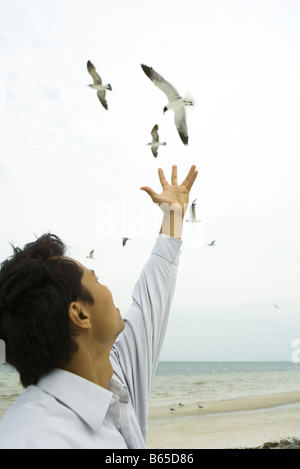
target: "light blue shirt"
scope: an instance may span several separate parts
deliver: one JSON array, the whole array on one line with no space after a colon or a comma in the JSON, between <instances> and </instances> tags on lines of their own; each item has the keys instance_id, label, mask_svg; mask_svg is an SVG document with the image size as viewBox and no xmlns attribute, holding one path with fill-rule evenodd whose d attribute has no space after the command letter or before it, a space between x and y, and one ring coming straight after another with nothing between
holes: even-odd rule
<instances>
[{"instance_id":1,"label":"light blue shirt","mask_svg":"<svg viewBox=\"0 0 300 469\"><path fill-rule=\"evenodd\" d=\"M56 369L38 381L37 385L31 385L17 399L0 422L0 449L43 449L50 448L65 449L128 448L133 449L146 448L148 404L151 384L156 368L167 325L167 321L174 292L180 251L181 241L167 237L159 237L133 291L133 302L125 318L125 327L112 348L110 358L114 373L106 389L74 374L61 369Z\"/></svg>"}]
</instances>

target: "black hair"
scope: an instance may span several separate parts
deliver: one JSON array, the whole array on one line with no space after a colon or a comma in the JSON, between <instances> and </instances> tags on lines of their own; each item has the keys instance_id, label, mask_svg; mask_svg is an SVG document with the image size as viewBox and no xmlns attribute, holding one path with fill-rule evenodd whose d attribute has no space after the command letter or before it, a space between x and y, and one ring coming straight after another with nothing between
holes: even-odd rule
<instances>
[{"instance_id":1,"label":"black hair","mask_svg":"<svg viewBox=\"0 0 300 469\"><path fill-rule=\"evenodd\" d=\"M39 237L36 241L26 244L23 249L13 247L14 252L11 257L2 262L0 272L0 338L4 340L6 345L6 361L18 370L23 387L35 384L42 377L58 366L68 362L73 354L77 349L77 344L74 338L76 332L72 330L68 314L68 307L72 301L81 300L86 303L93 304L93 299L91 295L81 282L83 271L74 261L65 257L66 245L55 235L49 233Z\"/></svg>"}]
</instances>

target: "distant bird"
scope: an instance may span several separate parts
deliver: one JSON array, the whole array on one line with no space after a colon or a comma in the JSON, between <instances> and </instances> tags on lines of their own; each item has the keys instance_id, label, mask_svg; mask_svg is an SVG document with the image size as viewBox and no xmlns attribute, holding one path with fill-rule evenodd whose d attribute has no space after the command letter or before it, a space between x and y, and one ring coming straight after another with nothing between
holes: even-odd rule
<instances>
[{"instance_id":1,"label":"distant bird","mask_svg":"<svg viewBox=\"0 0 300 469\"><path fill-rule=\"evenodd\" d=\"M108 90L112 91L112 88L110 84L102 85L102 81L93 64L89 61L87 63L87 67L88 71L92 77L93 79L93 84L86 85L93 89L97 90L97 95L101 103L106 110L108 110L108 106L106 100L106 90Z\"/></svg>"},{"instance_id":2,"label":"distant bird","mask_svg":"<svg viewBox=\"0 0 300 469\"><path fill-rule=\"evenodd\" d=\"M199 410L201 408L203 408L203 406L199 404L198 405Z\"/></svg>"},{"instance_id":3,"label":"distant bird","mask_svg":"<svg viewBox=\"0 0 300 469\"><path fill-rule=\"evenodd\" d=\"M151 67L141 64L142 69L152 82L165 93L169 101L167 105L163 109L164 114L168 109L174 109L174 115L175 123L180 137L185 146L188 144L188 134L187 130L186 117L185 106L192 106L195 104L193 98L189 97L181 97L175 88L161 76Z\"/></svg>"},{"instance_id":4,"label":"distant bird","mask_svg":"<svg viewBox=\"0 0 300 469\"><path fill-rule=\"evenodd\" d=\"M183 406L185 406L180 402L177 404L182 407Z\"/></svg>"},{"instance_id":5,"label":"distant bird","mask_svg":"<svg viewBox=\"0 0 300 469\"><path fill-rule=\"evenodd\" d=\"M175 409L171 407L170 406L170 411L175 411Z\"/></svg>"},{"instance_id":6,"label":"distant bird","mask_svg":"<svg viewBox=\"0 0 300 469\"><path fill-rule=\"evenodd\" d=\"M125 246L128 240L132 240L130 238L124 237L122 238L123 242L122 240L122 245Z\"/></svg>"},{"instance_id":7,"label":"distant bird","mask_svg":"<svg viewBox=\"0 0 300 469\"><path fill-rule=\"evenodd\" d=\"M216 246L216 240L212 240L214 241L210 241L212 242L206 245L210 246Z\"/></svg>"},{"instance_id":8,"label":"distant bird","mask_svg":"<svg viewBox=\"0 0 300 469\"><path fill-rule=\"evenodd\" d=\"M273 303L274 308L276 309L280 309L280 308L277 304Z\"/></svg>"},{"instance_id":9,"label":"distant bird","mask_svg":"<svg viewBox=\"0 0 300 469\"><path fill-rule=\"evenodd\" d=\"M188 220L185 221L190 222L196 223L194 222L200 222L200 220L197 220L196 217L196 200L198 199L195 199L192 204L190 208L190 216Z\"/></svg>"},{"instance_id":10,"label":"distant bird","mask_svg":"<svg viewBox=\"0 0 300 469\"><path fill-rule=\"evenodd\" d=\"M151 146L152 154L153 152L154 157L158 157L157 156L158 147L161 146L166 145L166 142L160 142L159 140L158 129L158 125L156 124L153 128L151 132L152 137L152 141L153 142L146 144Z\"/></svg>"},{"instance_id":11,"label":"distant bird","mask_svg":"<svg viewBox=\"0 0 300 469\"><path fill-rule=\"evenodd\" d=\"M94 259L93 254L94 254L94 250L90 251L90 252L88 256L85 256L90 259Z\"/></svg>"}]
</instances>

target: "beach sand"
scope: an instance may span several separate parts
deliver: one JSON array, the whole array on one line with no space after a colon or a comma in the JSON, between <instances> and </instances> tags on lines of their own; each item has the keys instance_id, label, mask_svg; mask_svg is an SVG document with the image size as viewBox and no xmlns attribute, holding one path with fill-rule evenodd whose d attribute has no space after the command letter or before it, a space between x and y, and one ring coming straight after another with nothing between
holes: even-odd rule
<instances>
[{"instance_id":1,"label":"beach sand","mask_svg":"<svg viewBox=\"0 0 300 469\"><path fill-rule=\"evenodd\" d=\"M300 438L300 392L290 392L277 394L246 397L215 402L198 403L203 407L199 408L197 403L189 403L182 406L172 403L168 406L153 406L149 407L148 438L147 448L152 449L212 449L247 448L260 446L267 442L296 437Z\"/></svg>"}]
</instances>

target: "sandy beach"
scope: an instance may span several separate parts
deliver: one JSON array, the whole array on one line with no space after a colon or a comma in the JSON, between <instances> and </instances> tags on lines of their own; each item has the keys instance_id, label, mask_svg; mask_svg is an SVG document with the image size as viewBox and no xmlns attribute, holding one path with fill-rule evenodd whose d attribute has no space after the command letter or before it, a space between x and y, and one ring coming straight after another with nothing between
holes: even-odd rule
<instances>
[{"instance_id":1,"label":"sandy beach","mask_svg":"<svg viewBox=\"0 0 300 469\"><path fill-rule=\"evenodd\" d=\"M288 363L222 363L166 362L161 364L152 386L148 419L148 449L208 449L251 448L262 447L265 443L296 438L300 450L300 405L299 370ZM18 373L0 364L0 419L23 389L19 383Z\"/></svg>"},{"instance_id":2,"label":"sandy beach","mask_svg":"<svg viewBox=\"0 0 300 469\"><path fill-rule=\"evenodd\" d=\"M153 406L149 408L148 449L219 449L256 447L270 441L278 441L285 438L300 437L300 392L286 392L284 393L246 397L215 402L191 403L181 405L172 403L168 406Z\"/></svg>"}]
</instances>

